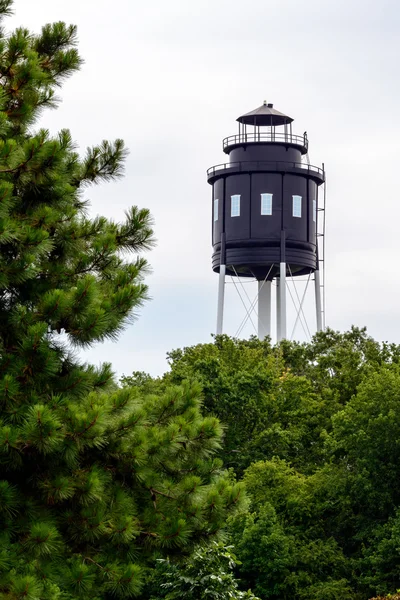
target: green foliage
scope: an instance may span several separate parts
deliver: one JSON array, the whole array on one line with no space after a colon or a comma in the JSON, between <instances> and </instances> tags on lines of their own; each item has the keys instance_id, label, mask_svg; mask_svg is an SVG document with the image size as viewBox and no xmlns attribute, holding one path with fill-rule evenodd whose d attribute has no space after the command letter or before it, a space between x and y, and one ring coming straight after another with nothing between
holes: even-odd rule
<instances>
[{"instance_id":1,"label":"green foliage","mask_svg":"<svg viewBox=\"0 0 400 600\"><path fill-rule=\"evenodd\" d=\"M400 586L399 558L400 536L399 456L400 388L399 346L372 341L364 329L353 328L342 334L330 330L317 334L309 344L284 341L273 348L268 341L230 339L225 336L216 337L213 343L173 351L169 355L171 370L161 381L153 381L151 385L161 388L170 382L179 383L187 379L201 381L205 396L204 410L219 417L226 426L224 447L221 456L226 466L233 467L238 475L242 474L250 504L228 521L230 537L241 564L234 569L244 584L262 598L318 600L365 600L378 593L384 594Z\"/></svg>"},{"instance_id":2,"label":"green foliage","mask_svg":"<svg viewBox=\"0 0 400 600\"><path fill-rule=\"evenodd\" d=\"M207 412L217 415L227 427L225 434L224 447L221 455L226 466L233 467L239 475L251 462L278 454L298 464L307 464L309 468L321 461L324 431L330 426L330 414L341 407L331 399L321 402L313 389L312 383L304 377L295 374L285 365L280 348L272 348L268 341L248 340L234 340L224 336L218 336L213 343L173 351L169 355L172 370L163 378L167 382L179 383L186 379L195 379L201 382L205 396L204 407Z\"/></svg>"},{"instance_id":3,"label":"green foliage","mask_svg":"<svg viewBox=\"0 0 400 600\"><path fill-rule=\"evenodd\" d=\"M73 598L94 598L102 594L128 598L139 593L142 583L142 568L156 553L185 554L199 541L212 539L219 531L231 509L241 503L242 486L231 482L221 471L221 463L211 456L220 447L221 429L216 418L200 416L200 387L188 384L179 388L169 388L164 396L141 398L133 387L106 393L94 392L77 400L66 395L60 404L36 407L16 430L14 450L19 456L18 462L9 459L8 443L3 442L3 462L7 478L0 483L0 517L3 532L2 543L5 553L0 560L0 590L10 590L26 581L32 581L32 597L47 598L41 577L27 574L32 566L48 580L56 583Z\"/></svg>"},{"instance_id":4,"label":"green foliage","mask_svg":"<svg viewBox=\"0 0 400 600\"><path fill-rule=\"evenodd\" d=\"M399 560L400 533L399 506L400 465L397 446L400 400L400 370L397 364L370 370L354 396L341 411L332 416L332 431L326 441L327 460L311 474L303 474L286 463L277 459L256 463L247 469L244 480L251 502L249 513L231 519L232 537L241 563L240 575L261 597L282 598L368 598L375 593L385 593L400 585Z\"/></svg>"},{"instance_id":5,"label":"green foliage","mask_svg":"<svg viewBox=\"0 0 400 600\"><path fill-rule=\"evenodd\" d=\"M154 394L165 391L166 387L165 383L159 378L154 379L148 374L144 372L140 371L135 371L129 376L124 375L120 378L120 382L123 387L134 387L139 389L141 394Z\"/></svg>"},{"instance_id":6,"label":"green foliage","mask_svg":"<svg viewBox=\"0 0 400 600\"><path fill-rule=\"evenodd\" d=\"M221 543L214 542L211 546L197 548L183 566L161 558L154 576L153 587L158 590L152 594L150 600L206 600L210 599L221 600L258 600L251 591L243 592L238 589L238 583L235 578L233 572L234 567L238 564L230 546L226 547Z\"/></svg>"},{"instance_id":7,"label":"green foliage","mask_svg":"<svg viewBox=\"0 0 400 600\"><path fill-rule=\"evenodd\" d=\"M313 482L313 477L301 475L282 460L275 460L255 463L246 471L245 480L246 488L251 499L250 510L231 519L232 538L241 561L240 573L246 583L253 582L255 592L263 598L305 598L309 599L330 598L352 598L349 582L345 579L346 569L346 561L342 550L334 538L324 534L321 522L316 520L316 512Z\"/></svg>"},{"instance_id":8,"label":"green foliage","mask_svg":"<svg viewBox=\"0 0 400 600\"><path fill-rule=\"evenodd\" d=\"M348 402L357 391L358 387L368 374L386 364L400 363L400 346L393 344L384 343L380 344L367 335L366 328L361 328L352 327L350 331L341 333L329 329L315 335L311 343L299 344L295 342L283 341L280 346L285 365L298 375L304 375L312 384L314 388L324 399L328 396L333 396L337 402L343 406Z\"/></svg>"},{"instance_id":9,"label":"green foliage","mask_svg":"<svg viewBox=\"0 0 400 600\"><path fill-rule=\"evenodd\" d=\"M372 600L400 600L400 594L396 593L398 594L389 594L386 596L385 597L381 596L375 598L369 599Z\"/></svg>"},{"instance_id":10,"label":"green foliage","mask_svg":"<svg viewBox=\"0 0 400 600\"><path fill-rule=\"evenodd\" d=\"M318 334L307 344L285 341L273 348L268 340L234 340L224 336L217 336L212 343L172 351L168 354L171 370L161 381L153 381L152 385L161 386L170 382L179 383L187 379L200 381L204 391L204 410L217 416L227 426L222 454L225 466L233 467L239 475L254 461L268 459L277 456L289 461L302 472L312 472L326 461L325 439L332 430L332 416L343 408L356 392L358 387L370 373L376 372L380 367L399 363L400 351L397 345L379 344L367 335L365 329L353 328L342 334L329 330Z\"/></svg>"}]
</instances>

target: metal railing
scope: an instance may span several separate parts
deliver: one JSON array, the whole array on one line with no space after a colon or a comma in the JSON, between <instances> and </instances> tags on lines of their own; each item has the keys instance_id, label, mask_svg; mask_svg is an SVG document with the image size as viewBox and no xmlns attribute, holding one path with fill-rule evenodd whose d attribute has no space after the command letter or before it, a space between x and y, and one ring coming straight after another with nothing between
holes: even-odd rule
<instances>
[{"instance_id":1,"label":"metal railing","mask_svg":"<svg viewBox=\"0 0 400 600\"><path fill-rule=\"evenodd\" d=\"M311 175L320 175L324 180L324 169L305 163L286 161L241 161L239 162L228 162L223 164L219 164L211 167L207 170L207 177L209 178L224 170L229 171L229 170L242 172L255 171L275 171L279 172L290 171L294 169L300 169L307 172Z\"/></svg>"},{"instance_id":2,"label":"metal railing","mask_svg":"<svg viewBox=\"0 0 400 600\"><path fill-rule=\"evenodd\" d=\"M272 130L267 132L243 133L230 136L223 140L223 149L224 149L232 145L247 143L281 143L294 144L308 149L308 140L306 136L302 136L294 135L289 132L280 132L276 133Z\"/></svg>"}]
</instances>

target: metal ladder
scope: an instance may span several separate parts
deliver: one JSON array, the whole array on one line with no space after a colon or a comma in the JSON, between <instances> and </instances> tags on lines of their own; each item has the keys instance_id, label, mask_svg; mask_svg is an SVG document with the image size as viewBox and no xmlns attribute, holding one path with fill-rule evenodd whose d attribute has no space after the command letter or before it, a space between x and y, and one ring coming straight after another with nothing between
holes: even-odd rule
<instances>
[{"instance_id":1,"label":"metal ladder","mask_svg":"<svg viewBox=\"0 0 400 600\"><path fill-rule=\"evenodd\" d=\"M320 281L322 313L322 325L324 331L326 327L326 284L325 279L326 246L325 242L326 218L326 179L319 190L318 199L317 237L318 265L320 272ZM323 165L324 174L325 173L324 164Z\"/></svg>"}]
</instances>

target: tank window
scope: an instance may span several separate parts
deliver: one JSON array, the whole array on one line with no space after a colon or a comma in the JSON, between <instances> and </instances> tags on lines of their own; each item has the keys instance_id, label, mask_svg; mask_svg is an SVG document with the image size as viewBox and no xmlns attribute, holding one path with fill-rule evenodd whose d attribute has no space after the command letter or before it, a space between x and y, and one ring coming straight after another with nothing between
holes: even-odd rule
<instances>
[{"instance_id":1,"label":"tank window","mask_svg":"<svg viewBox=\"0 0 400 600\"><path fill-rule=\"evenodd\" d=\"M316 222L317 218L317 204L316 200L313 200L313 221Z\"/></svg>"},{"instance_id":2,"label":"tank window","mask_svg":"<svg viewBox=\"0 0 400 600\"><path fill-rule=\"evenodd\" d=\"M272 202L273 194L269 193L262 193L261 196L261 215L272 215Z\"/></svg>"},{"instance_id":3,"label":"tank window","mask_svg":"<svg viewBox=\"0 0 400 600\"><path fill-rule=\"evenodd\" d=\"M240 215L240 195L232 195L231 198L231 217L241 216Z\"/></svg>"},{"instance_id":4,"label":"tank window","mask_svg":"<svg viewBox=\"0 0 400 600\"><path fill-rule=\"evenodd\" d=\"M298 195L294 195L292 196L293 200L293 217L297 217L301 218L302 214L302 197Z\"/></svg>"},{"instance_id":5,"label":"tank window","mask_svg":"<svg viewBox=\"0 0 400 600\"><path fill-rule=\"evenodd\" d=\"M214 222L217 221L218 221L218 205L219 201L217 197L215 200L214 198Z\"/></svg>"}]
</instances>

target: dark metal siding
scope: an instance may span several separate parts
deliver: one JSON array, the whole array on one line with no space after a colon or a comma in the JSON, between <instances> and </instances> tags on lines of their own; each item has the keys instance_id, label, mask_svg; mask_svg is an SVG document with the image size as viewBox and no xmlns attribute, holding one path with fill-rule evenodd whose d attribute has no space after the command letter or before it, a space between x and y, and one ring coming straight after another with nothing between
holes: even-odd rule
<instances>
[{"instance_id":1,"label":"dark metal siding","mask_svg":"<svg viewBox=\"0 0 400 600\"><path fill-rule=\"evenodd\" d=\"M212 241L213 245L220 242L223 224L223 209L224 199L223 195L224 191L224 182L222 178L215 182L213 187L212 206ZM218 220L214 222L214 201L217 197L219 201L218 204Z\"/></svg>"},{"instance_id":2,"label":"dark metal siding","mask_svg":"<svg viewBox=\"0 0 400 600\"><path fill-rule=\"evenodd\" d=\"M226 178L225 201L225 221L226 241L247 241L250 237L250 175L243 174L241 175L234 175ZM231 196L236 194L240 195L240 216L235 217L231 217Z\"/></svg>"},{"instance_id":3,"label":"dark metal siding","mask_svg":"<svg viewBox=\"0 0 400 600\"><path fill-rule=\"evenodd\" d=\"M250 238L253 240L276 240L277 236L277 232L280 232L281 226L282 201L281 190L281 184L282 176L278 174L262 173L253 173L252 178L251 218L251 233ZM272 215L261 215L261 193L273 193L272 206Z\"/></svg>"},{"instance_id":4,"label":"dark metal siding","mask_svg":"<svg viewBox=\"0 0 400 600\"><path fill-rule=\"evenodd\" d=\"M226 254L227 274L234 275L233 265L237 272L245 276L264 278L269 271L271 265L275 264L275 269L272 275L279 274L280 250L280 246L271 246L267 247L235 247L226 249ZM295 275L307 274L315 270L316 266L316 255L314 250L297 247L286 246L286 260L290 268L289 275L290 271ZM213 271L219 271L220 261L220 248L213 253L212 260Z\"/></svg>"},{"instance_id":5,"label":"dark metal siding","mask_svg":"<svg viewBox=\"0 0 400 600\"><path fill-rule=\"evenodd\" d=\"M308 238L307 233L307 179L301 177L290 175L283 176L283 227L286 233L286 241L290 240L307 241ZM293 217L293 195L298 195L302 197L302 214L301 218Z\"/></svg>"},{"instance_id":6,"label":"dark metal siding","mask_svg":"<svg viewBox=\"0 0 400 600\"><path fill-rule=\"evenodd\" d=\"M229 154L229 162L242 161L282 161L301 162L301 151L297 149L288 147L284 145L268 143L269 144L248 144L232 149Z\"/></svg>"}]
</instances>

